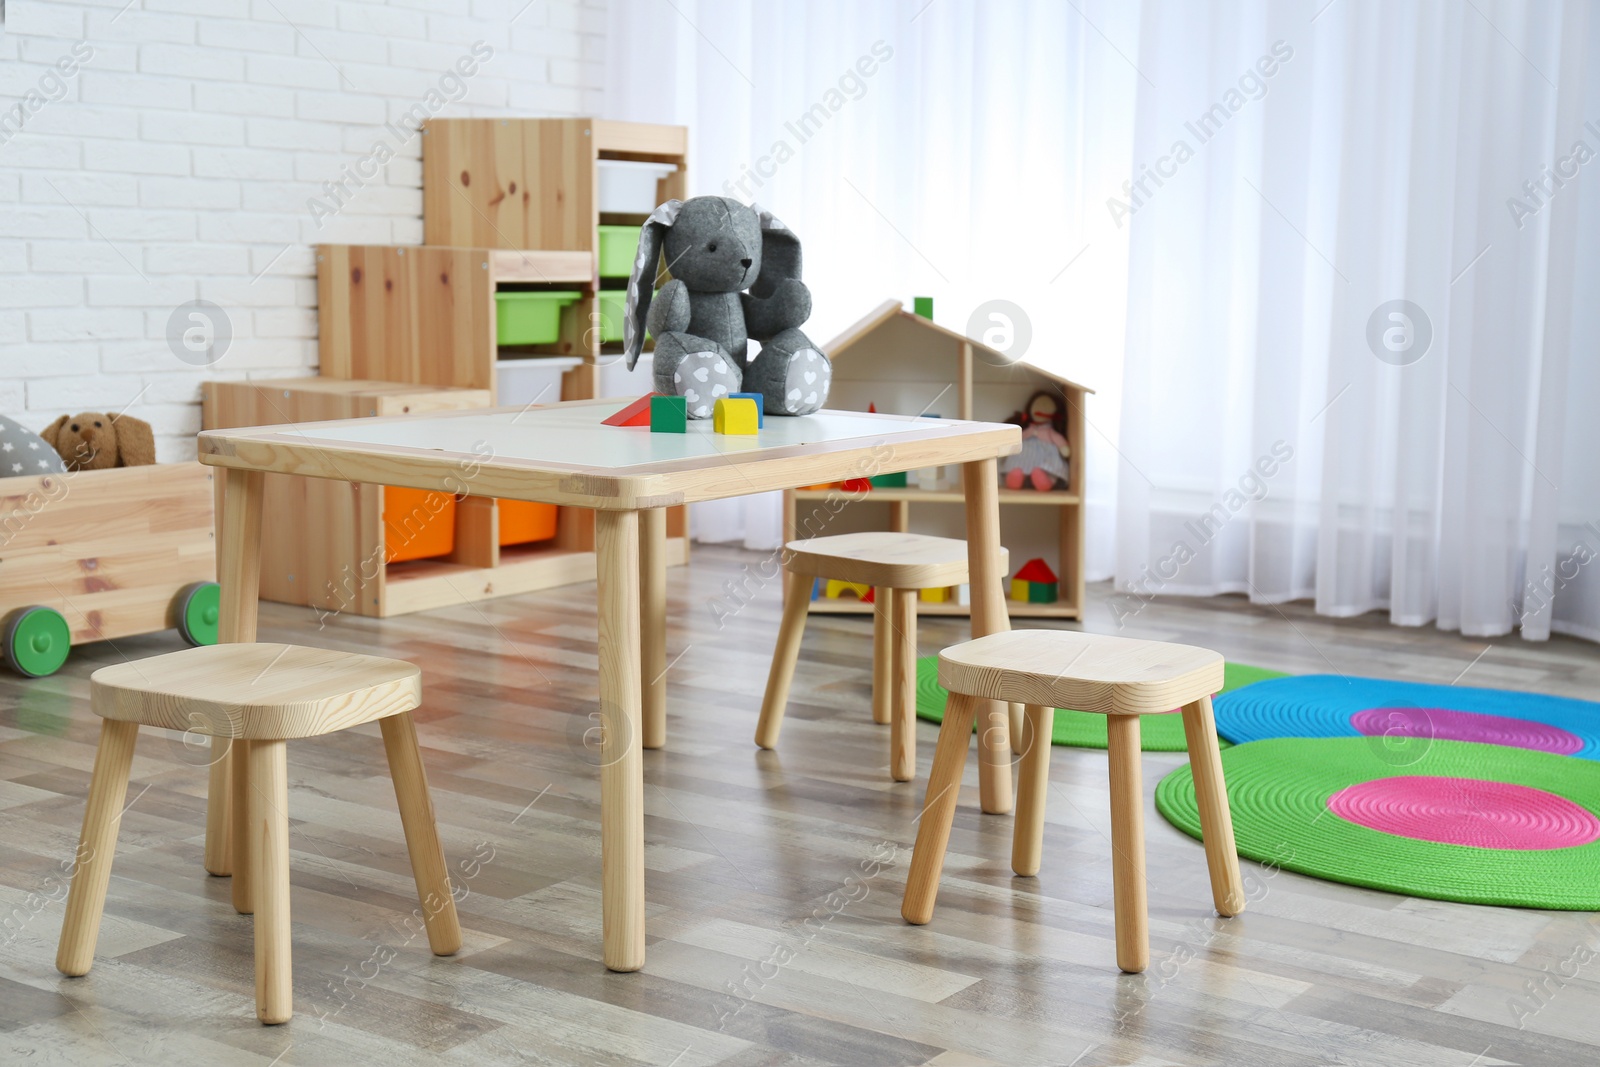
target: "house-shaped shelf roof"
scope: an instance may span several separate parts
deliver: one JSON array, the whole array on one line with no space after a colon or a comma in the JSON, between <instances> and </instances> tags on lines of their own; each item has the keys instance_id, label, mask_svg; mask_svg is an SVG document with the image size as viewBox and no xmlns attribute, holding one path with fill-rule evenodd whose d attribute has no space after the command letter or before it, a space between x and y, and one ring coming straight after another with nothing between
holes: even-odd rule
<instances>
[{"instance_id":1,"label":"house-shaped shelf roof","mask_svg":"<svg viewBox=\"0 0 1600 1067\"><path fill-rule=\"evenodd\" d=\"M954 380L958 370L929 362L945 352L958 361L961 345L971 345L973 350L972 378L975 383L1014 381L1018 369L1071 389L1091 394L1093 390L1024 360L1013 360L998 350L906 310L900 301L889 299L834 338L823 350L836 365L835 376L840 377L838 365L847 361L850 350L869 339L887 353L906 353L907 359L889 359L886 365L875 368L874 377L901 378L914 369L918 380Z\"/></svg>"}]
</instances>

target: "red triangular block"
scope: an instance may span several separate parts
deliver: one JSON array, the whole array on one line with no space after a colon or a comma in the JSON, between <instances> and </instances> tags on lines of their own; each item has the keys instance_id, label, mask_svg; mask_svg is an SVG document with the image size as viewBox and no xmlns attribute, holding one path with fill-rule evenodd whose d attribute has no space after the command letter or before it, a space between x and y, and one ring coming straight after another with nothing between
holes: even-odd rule
<instances>
[{"instance_id":1,"label":"red triangular block","mask_svg":"<svg viewBox=\"0 0 1600 1067\"><path fill-rule=\"evenodd\" d=\"M614 426L650 426L651 398L659 394L653 393L643 397L603 420L603 425Z\"/></svg>"}]
</instances>

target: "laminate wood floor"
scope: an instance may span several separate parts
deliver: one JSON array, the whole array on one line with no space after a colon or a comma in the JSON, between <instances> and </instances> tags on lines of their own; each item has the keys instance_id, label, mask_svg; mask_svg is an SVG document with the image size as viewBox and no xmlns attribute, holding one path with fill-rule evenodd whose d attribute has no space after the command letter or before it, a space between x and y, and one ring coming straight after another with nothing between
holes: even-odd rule
<instances>
[{"instance_id":1,"label":"laminate wood floor","mask_svg":"<svg viewBox=\"0 0 1600 1067\"><path fill-rule=\"evenodd\" d=\"M254 1022L250 921L232 911L228 882L201 869L206 750L174 734L142 733L94 971L79 980L58 976L52 961L99 723L86 708L87 677L96 666L173 649L173 635L79 648L57 677L0 686L0 1064L198 1064L730 1064L1343 1064L1457 1067L1600 1063L1600 920L1588 914L1499 909L1409 899L1245 865L1250 910L1230 921L1212 914L1201 847L1147 809L1153 965L1143 976L1120 976L1114 964L1105 754L1055 748L1043 868L1036 879L1014 879L1009 868L1011 818L980 815L970 762L935 921L911 928L897 912L937 730L919 723L918 782L896 785L887 780L887 729L869 721L869 618L812 617L779 752L758 752L751 741L780 606L757 554L698 547L692 567L670 572L670 747L645 754L650 953L643 972L611 975L601 966L593 586L377 622L264 604L261 637L409 658L423 666L426 700L418 725L466 935L456 958L431 957L421 927L376 724L290 746L296 1019L270 1029ZM1239 661L1296 672L1332 671L1593 697L1600 689L1600 650L1579 641L1485 641L1390 627L1378 617L1336 621L1232 599L1155 601L1117 630L1104 587L1094 590L1087 629L1208 645ZM964 621L924 619L923 652L964 638ZM1146 795L1181 756L1147 754Z\"/></svg>"}]
</instances>

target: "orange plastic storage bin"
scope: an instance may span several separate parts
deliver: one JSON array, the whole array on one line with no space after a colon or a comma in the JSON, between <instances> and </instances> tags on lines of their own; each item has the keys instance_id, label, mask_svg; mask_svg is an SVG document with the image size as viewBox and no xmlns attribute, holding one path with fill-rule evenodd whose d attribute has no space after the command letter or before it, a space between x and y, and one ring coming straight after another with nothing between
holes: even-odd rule
<instances>
[{"instance_id":1,"label":"orange plastic storage bin","mask_svg":"<svg viewBox=\"0 0 1600 1067\"><path fill-rule=\"evenodd\" d=\"M456 506L455 497L448 493L399 487L385 486L384 491L384 505L383 516L386 560L391 563L447 555L454 550Z\"/></svg>"},{"instance_id":2,"label":"orange plastic storage bin","mask_svg":"<svg viewBox=\"0 0 1600 1067\"><path fill-rule=\"evenodd\" d=\"M558 509L556 505L500 498L497 502L499 514L499 542L501 546L514 545L548 540L556 536Z\"/></svg>"}]
</instances>

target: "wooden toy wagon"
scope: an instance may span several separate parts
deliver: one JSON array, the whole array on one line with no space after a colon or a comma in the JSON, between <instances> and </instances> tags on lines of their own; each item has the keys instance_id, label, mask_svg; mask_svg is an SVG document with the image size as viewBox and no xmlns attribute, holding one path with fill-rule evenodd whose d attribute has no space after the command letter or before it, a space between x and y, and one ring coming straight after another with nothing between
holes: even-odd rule
<instances>
[{"instance_id":1,"label":"wooden toy wagon","mask_svg":"<svg viewBox=\"0 0 1600 1067\"><path fill-rule=\"evenodd\" d=\"M214 494L211 471L197 462L0 478L0 654L12 669L29 678L52 674L65 662L71 645L175 628L188 644L215 644L219 609L213 529Z\"/></svg>"}]
</instances>

